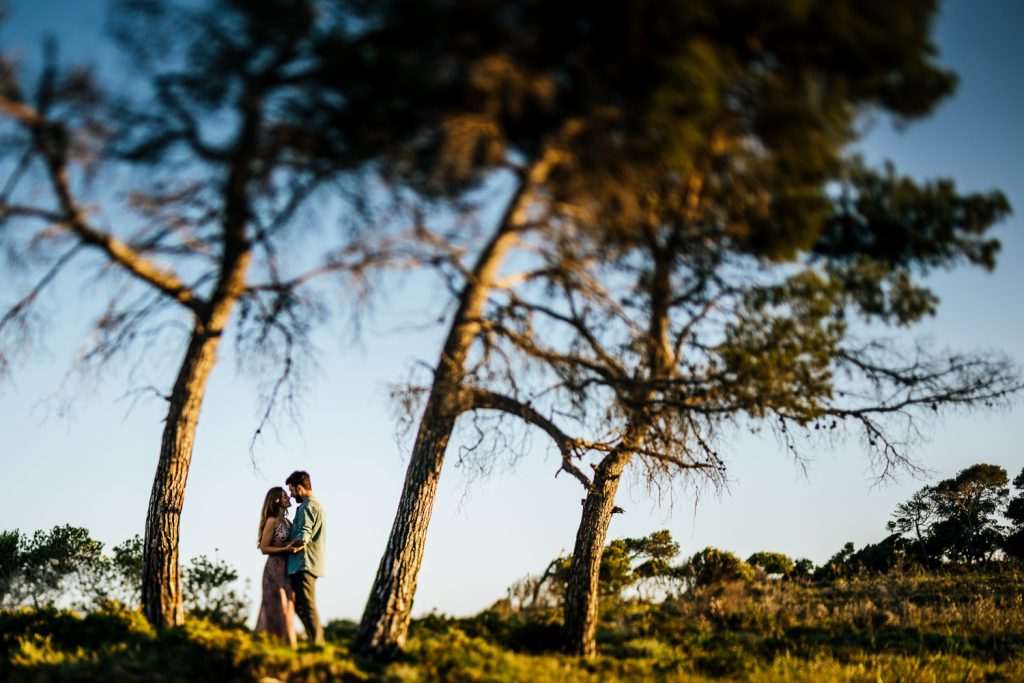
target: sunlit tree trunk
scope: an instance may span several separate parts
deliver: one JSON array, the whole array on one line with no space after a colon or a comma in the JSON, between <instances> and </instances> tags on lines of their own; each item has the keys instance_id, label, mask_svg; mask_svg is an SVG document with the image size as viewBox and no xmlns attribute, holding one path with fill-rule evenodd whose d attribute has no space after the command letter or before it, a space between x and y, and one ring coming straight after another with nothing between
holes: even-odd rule
<instances>
[{"instance_id":1,"label":"sunlit tree trunk","mask_svg":"<svg viewBox=\"0 0 1024 683\"><path fill-rule=\"evenodd\" d=\"M564 627L565 647L568 653L589 657L596 654L596 631L598 619L599 591L599 570L614 507L615 497L623 471L630 460L630 453L618 452L607 457L595 471L592 490L586 496L576 538L565 595L564 614Z\"/></svg>"},{"instance_id":2,"label":"sunlit tree trunk","mask_svg":"<svg viewBox=\"0 0 1024 683\"><path fill-rule=\"evenodd\" d=\"M163 433L158 464L151 493L145 530L142 602L146 619L158 629L182 624L183 616L179 553L180 518L196 429L206 384L215 362L219 337L195 331L169 400L170 404Z\"/></svg>"},{"instance_id":3,"label":"sunlit tree trunk","mask_svg":"<svg viewBox=\"0 0 1024 683\"><path fill-rule=\"evenodd\" d=\"M573 554L564 607L564 647L571 654L587 657L597 655L596 632L599 614L599 576L601 561L614 508L615 495L623 472L638 447L642 444L645 421L651 417L638 412L627 427L620 448L604 457L595 470L592 487L585 498ZM646 343L646 365L648 375L653 378L670 376L675 362L668 334L671 250L675 245L671 242L664 248L652 238L653 269L648 283L650 306ZM648 390L645 399L652 397Z\"/></svg>"},{"instance_id":4,"label":"sunlit tree trunk","mask_svg":"<svg viewBox=\"0 0 1024 683\"><path fill-rule=\"evenodd\" d=\"M234 159L224 185L224 238L218 280L208 304L197 315L191 338L169 399L169 407L161 442L160 453L148 508L144 544L144 564L142 594L143 611L148 621L156 628L164 628L184 623L179 554L180 520L197 425L208 380L216 361L218 348L232 313L244 291L252 257L251 244L247 235L250 207L247 188L251 175L251 164L261 121L261 99L251 95L244 101L245 121L237 143Z\"/></svg>"},{"instance_id":5,"label":"sunlit tree trunk","mask_svg":"<svg viewBox=\"0 0 1024 683\"><path fill-rule=\"evenodd\" d=\"M496 233L481 253L467 283L460 294L459 305L435 371L432 387L417 433L393 526L353 644L354 651L381 659L391 658L404 646L419 573L422 563L426 538L446 449L457 419L466 407L461 395L467 356L480 330L485 305L510 248L517 242L533 197L533 189L547 172L547 164L535 164L512 199Z\"/></svg>"},{"instance_id":6,"label":"sunlit tree trunk","mask_svg":"<svg viewBox=\"0 0 1024 683\"><path fill-rule=\"evenodd\" d=\"M198 420L208 380L216 361L218 347L225 327L242 291L250 259L249 251L236 254L234 266L221 283L225 294L212 306L206 321L197 322L169 399L169 406L162 438L159 459L148 508L144 546L144 567L142 591L142 602L145 616L157 629L183 624L183 615L179 552L180 519Z\"/></svg>"},{"instance_id":7,"label":"sunlit tree trunk","mask_svg":"<svg viewBox=\"0 0 1024 683\"><path fill-rule=\"evenodd\" d=\"M482 255L474 272L476 279L465 287L442 354L436 367L432 389L420 423L393 525L354 643L354 650L383 659L392 657L404 644L426 541L426 537L447 445L462 407L459 395L467 355L479 329L480 318L495 276L515 238L515 233L504 225Z\"/></svg>"}]
</instances>

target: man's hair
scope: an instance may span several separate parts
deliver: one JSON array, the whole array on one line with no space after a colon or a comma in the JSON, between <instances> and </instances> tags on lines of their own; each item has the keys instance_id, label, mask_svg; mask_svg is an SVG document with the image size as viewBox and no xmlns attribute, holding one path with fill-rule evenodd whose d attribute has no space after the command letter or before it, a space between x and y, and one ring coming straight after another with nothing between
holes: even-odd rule
<instances>
[{"instance_id":1,"label":"man's hair","mask_svg":"<svg viewBox=\"0 0 1024 683\"><path fill-rule=\"evenodd\" d=\"M300 485L307 489L312 490L310 475L304 471L294 471L286 480L286 484L296 486Z\"/></svg>"}]
</instances>

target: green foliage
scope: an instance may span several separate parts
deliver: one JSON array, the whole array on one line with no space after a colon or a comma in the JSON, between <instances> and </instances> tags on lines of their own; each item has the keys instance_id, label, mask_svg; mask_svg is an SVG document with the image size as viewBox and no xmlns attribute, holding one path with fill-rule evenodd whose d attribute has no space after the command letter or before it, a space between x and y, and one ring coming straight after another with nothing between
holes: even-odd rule
<instances>
[{"instance_id":1,"label":"green foliage","mask_svg":"<svg viewBox=\"0 0 1024 683\"><path fill-rule=\"evenodd\" d=\"M82 617L66 611L24 609L10 612L0 612L0 679L7 681L87 681L104 680L172 683L180 681L250 681L265 677L286 680L360 681L367 679L351 661L337 657L333 646L322 652L307 652L300 655L274 641L235 630L225 630L209 622L190 618L184 626L155 634L140 612L117 609L94 612Z\"/></svg>"},{"instance_id":2,"label":"green foliage","mask_svg":"<svg viewBox=\"0 0 1024 683\"><path fill-rule=\"evenodd\" d=\"M30 538L21 535L16 531L4 533L0 540L0 605L16 606L26 602L36 607L51 607L58 604L67 606L86 607L98 605L104 598L105 562L102 543L92 540L87 529L66 525L58 525L48 531L38 530Z\"/></svg>"},{"instance_id":3,"label":"green foliage","mask_svg":"<svg viewBox=\"0 0 1024 683\"><path fill-rule=\"evenodd\" d=\"M816 580L828 580L848 577L867 572L880 573L904 566L912 555L913 544L897 533L889 536L875 544L867 544L858 551L850 541L812 574Z\"/></svg>"},{"instance_id":4,"label":"green foliage","mask_svg":"<svg viewBox=\"0 0 1024 683\"><path fill-rule=\"evenodd\" d=\"M732 553L712 547L707 547L692 556L682 568L682 573L694 587L707 587L735 581L743 582L753 580L754 572L751 566Z\"/></svg>"},{"instance_id":5,"label":"green foliage","mask_svg":"<svg viewBox=\"0 0 1024 683\"><path fill-rule=\"evenodd\" d=\"M183 627L156 634L138 612L111 608L83 616L51 609L0 612L0 680L18 683L33 681L250 681L268 677L283 681L379 681L383 683L495 683L700 682L736 680L766 683L852 681L1010 681L1024 678L1024 613L1019 606L1024 590L1024 576L1018 568L997 572L884 574L815 583L755 580L730 583L723 591L688 590L660 603L632 601L615 623L604 622L599 632L599 657L586 661L558 654L558 632L546 617L531 621L492 610L461 620L435 615L416 621L403 658L385 666L354 660L333 637L324 651L289 649L273 640L189 617ZM507 644L510 634L532 630L536 638L528 647ZM340 638L351 632L352 624L338 623L335 632Z\"/></svg>"},{"instance_id":6,"label":"green foliage","mask_svg":"<svg viewBox=\"0 0 1024 683\"><path fill-rule=\"evenodd\" d=\"M15 531L0 532L0 606L15 607L30 605L37 608L63 606L86 610L100 610L112 603L134 610L139 605L143 567L143 543L141 537L137 535L114 547L111 555L103 554L103 544L92 539L87 529L64 525L48 531L36 531L30 539ZM236 586L238 573L221 559L198 556L185 567L183 585L185 608L192 616L204 618L223 627L240 627L245 621L247 608L245 595Z\"/></svg>"},{"instance_id":7,"label":"green foliage","mask_svg":"<svg viewBox=\"0 0 1024 683\"><path fill-rule=\"evenodd\" d=\"M1003 543L1003 549L1009 556L1024 561L1024 469L1019 473L1012 482L1013 487L1017 490L1017 494L1007 504L1005 515L1010 522L1011 526Z\"/></svg>"},{"instance_id":8,"label":"green foliage","mask_svg":"<svg viewBox=\"0 0 1024 683\"><path fill-rule=\"evenodd\" d=\"M814 563L807 558L802 558L795 561L793 577L795 578L808 579L812 577L815 569Z\"/></svg>"},{"instance_id":9,"label":"green foliage","mask_svg":"<svg viewBox=\"0 0 1024 683\"><path fill-rule=\"evenodd\" d=\"M841 549L815 571L814 576L815 580L834 579L850 575L855 571L852 559L855 553L855 546L853 542L847 542Z\"/></svg>"},{"instance_id":10,"label":"green foliage","mask_svg":"<svg viewBox=\"0 0 1024 683\"><path fill-rule=\"evenodd\" d=\"M221 559L200 555L192 560L184 572L183 580L184 606L188 613L223 627L242 627L247 617L247 600L234 585L238 578L237 571Z\"/></svg>"},{"instance_id":11,"label":"green foliage","mask_svg":"<svg viewBox=\"0 0 1024 683\"><path fill-rule=\"evenodd\" d=\"M109 561L110 575L110 586L111 596L122 604L131 607L138 606L140 602L144 563L143 540L138 534L111 549L113 554Z\"/></svg>"},{"instance_id":12,"label":"green foliage","mask_svg":"<svg viewBox=\"0 0 1024 683\"><path fill-rule=\"evenodd\" d=\"M974 564L991 559L996 551L1008 543L1004 528L999 522L998 515L1003 512L1013 521L1014 500L1009 500L1008 478L1005 469L997 465L977 464L963 470L954 477L921 489L908 501L899 505L888 525L889 530L901 534L913 533L912 543L904 545L905 552L920 562L933 566L943 562Z\"/></svg>"},{"instance_id":13,"label":"green foliage","mask_svg":"<svg viewBox=\"0 0 1024 683\"><path fill-rule=\"evenodd\" d=\"M785 578L793 575L796 570L796 565L794 561L784 554L775 552L765 551L761 551L753 554L746 560L747 564L761 568L766 574L773 575L779 575Z\"/></svg>"},{"instance_id":14,"label":"green foliage","mask_svg":"<svg viewBox=\"0 0 1024 683\"><path fill-rule=\"evenodd\" d=\"M670 579L677 573L670 563L678 555L680 547L672 538L669 530L659 530L645 537L613 540L604 550L599 573L599 590L605 596L619 597L625 589L643 582Z\"/></svg>"},{"instance_id":15,"label":"green foliage","mask_svg":"<svg viewBox=\"0 0 1024 683\"><path fill-rule=\"evenodd\" d=\"M17 529L12 531L0 531L0 606L6 605L11 594L21 566L21 550L25 542Z\"/></svg>"},{"instance_id":16,"label":"green foliage","mask_svg":"<svg viewBox=\"0 0 1024 683\"><path fill-rule=\"evenodd\" d=\"M604 549L601 559L599 574L599 591L606 595L619 595L621 591L635 580L633 576L631 559L627 550L627 546L624 540L614 540Z\"/></svg>"},{"instance_id":17,"label":"green foliage","mask_svg":"<svg viewBox=\"0 0 1024 683\"><path fill-rule=\"evenodd\" d=\"M614 600L619 598L626 589L633 588L641 591L648 586L664 586L677 578L678 569L671 564L679 552L679 545L672 538L669 530L661 530L644 537L617 539L609 543L603 550L599 573L598 591L601 596ZM508 607L516 612L531 611L540 611L561 605L568 579L572 555L559 557L551 561L545 571L537 577L530 575L512 585L508 590L509 598Z\"/></svg>"}]
</instances>

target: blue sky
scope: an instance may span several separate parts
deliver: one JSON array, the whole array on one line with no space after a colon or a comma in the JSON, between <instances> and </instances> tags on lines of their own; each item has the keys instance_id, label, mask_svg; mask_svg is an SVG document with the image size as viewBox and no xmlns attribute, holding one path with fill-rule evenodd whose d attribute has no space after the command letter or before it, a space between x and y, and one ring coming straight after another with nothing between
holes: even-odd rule
<instances>
[{"instance_id":1,"label":"blue sky","mask_svg":"<svg viewBox=\"0 0 1024 683\"><path fill-rule=\"evenodd\" d=\"M415 361L433 362L440 344L439 330L409 330L399 322L441 294L407 289L382 302L358 344L343 343L349 332L341 320L317 335L322 361L304 397L300 428L285 424L256 450L255 469L247 447L258 415L251 382L235 373L231 348L225 347L210 385L199 428L182 521L182 557L217 553L253 582L252 599L255 605L263 559L255 548L257 517L264 492L294 469L308 469L329 517L328 575L317 587L324 618L359 617L390 527L405 470L407 442L396 442L386 386L404 379ZM1024 71L1024 51L1017 35L1024 22L1024 5L1010 0L947 2L936 28L943 62L961 73L960 91L931 118L899 133L887 121L876 121L861 150L871 162L893 159L900 170L920 178L951 175L964 190L1002 189L1019 212L996 230L1004 246L996 272L962 271L936 274L931 281L941 298L939 314L909 334L961 351L1000 350L1024 365L1024 163ZM163 405L146 398L132 405L124 373L109 375L98 387L61 392L63 376L89 322L90 306L77 304L81 292L59 287L46 302L58 314L42 348L0 388L0 467L9 503L0 509L0 528L28 531L70 522L85 527L110 546L142 531L162 425ZM618 502L627 512L614 518L610 537L635 536L668 527L687 555L711 544L746 556L761 549L823 561L849 540L860 546L883 538L890 511L925 482L908 477L878 487L855 438L834 451L817 453L805 475L771 438L737 437L725 446L732 479L728 491L695 498L681 490L670 504L656 505L639 482L621 488ZM501 597L510 583L572 547L583 494L578 483L566 476L554 478L558 458L540 437L516 465L501 460L490 477L478 478L448 457L431 529L414 612L473 613ZM993 414L953 415L936 424L915 455L939 479L979 461L1000 464L1016 475L1024 464L1024 407ZM104 13L101 1L14 1L0 43L34 61L43 32L60 35L67 54L106 61L100 33ZM169 355L164 365L146 368L146 376L167 386L179 359Z\"/></svg>"}]
</instances>

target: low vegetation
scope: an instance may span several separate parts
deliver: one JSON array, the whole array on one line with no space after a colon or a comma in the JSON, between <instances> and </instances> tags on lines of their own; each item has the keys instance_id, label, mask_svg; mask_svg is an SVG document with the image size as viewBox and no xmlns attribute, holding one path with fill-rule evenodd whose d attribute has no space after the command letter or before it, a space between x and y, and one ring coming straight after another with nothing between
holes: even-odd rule
<instances>
[{"instance_id":1,"label":"low vegetation","mask_svg":"<svg viewBox=\"0 0 1024 683\"><path fill-rule=\"evenodd\" d=\"M1013 498L1005 476L989 466L975 466L914 496L915 510L927 513L906 539L898 532L909 503L894 512L893 535L859 550L849 543L821 566L765 550L744 560L726 550L706 548L677 563L680 547L666 530L608 544L601 569L598 657L584 659L563 654L562 603L570 560L556 557L538 576L528 576L509 588L506 596L476 616L460 618L432 614L414 621L406 649L398 659L384 665L352 655L348 649L357 624L339 619L326 625L327 646L291 649L246 629L234 571L219 560L199 557L186 568L189 614L184 625L156 633L137 609L138 541L125 542L107 555L85 530L62 526L27 538L15 532L0 533L0 597L8 608L0 612L0 681L378 681L385 683L691 681L1024 681L1024 566L1016 554L1023 473L1013 483L1019 494ZM956 527L957 510L975 511L963 520L977 536Z\"/></svg>"},{"instance_id":2,"label":"low vegetation","mask_svg":"<svg viewBox=\"0 0 1024 683\"><path fill-rule=\"evenodd\" d=\"M511 610L506 599L475 617L456 619L435 614L415 621L404 657L383 667L349 655L347 643L355 625L338 621L328 627L329 644L321 650L302 647L296 652L241 628L223 628L201 618L189 618L183 626L156 635L139 613L112 606L83 615L66 610L25 608L0 612L0 681L237 681L270 678L285 681L480 682L700 681L724 679L758 681L1011 681L1024 679L1024 573L1018 567L1002 566L961 572L901 571L823 581L782 581L757 572L753 578L719 582L653 603L642 599L607 600L599 631L599 656L591 661L559 654L559 611L551 608L525 614Z\"/></svg>"}]
</instances>

